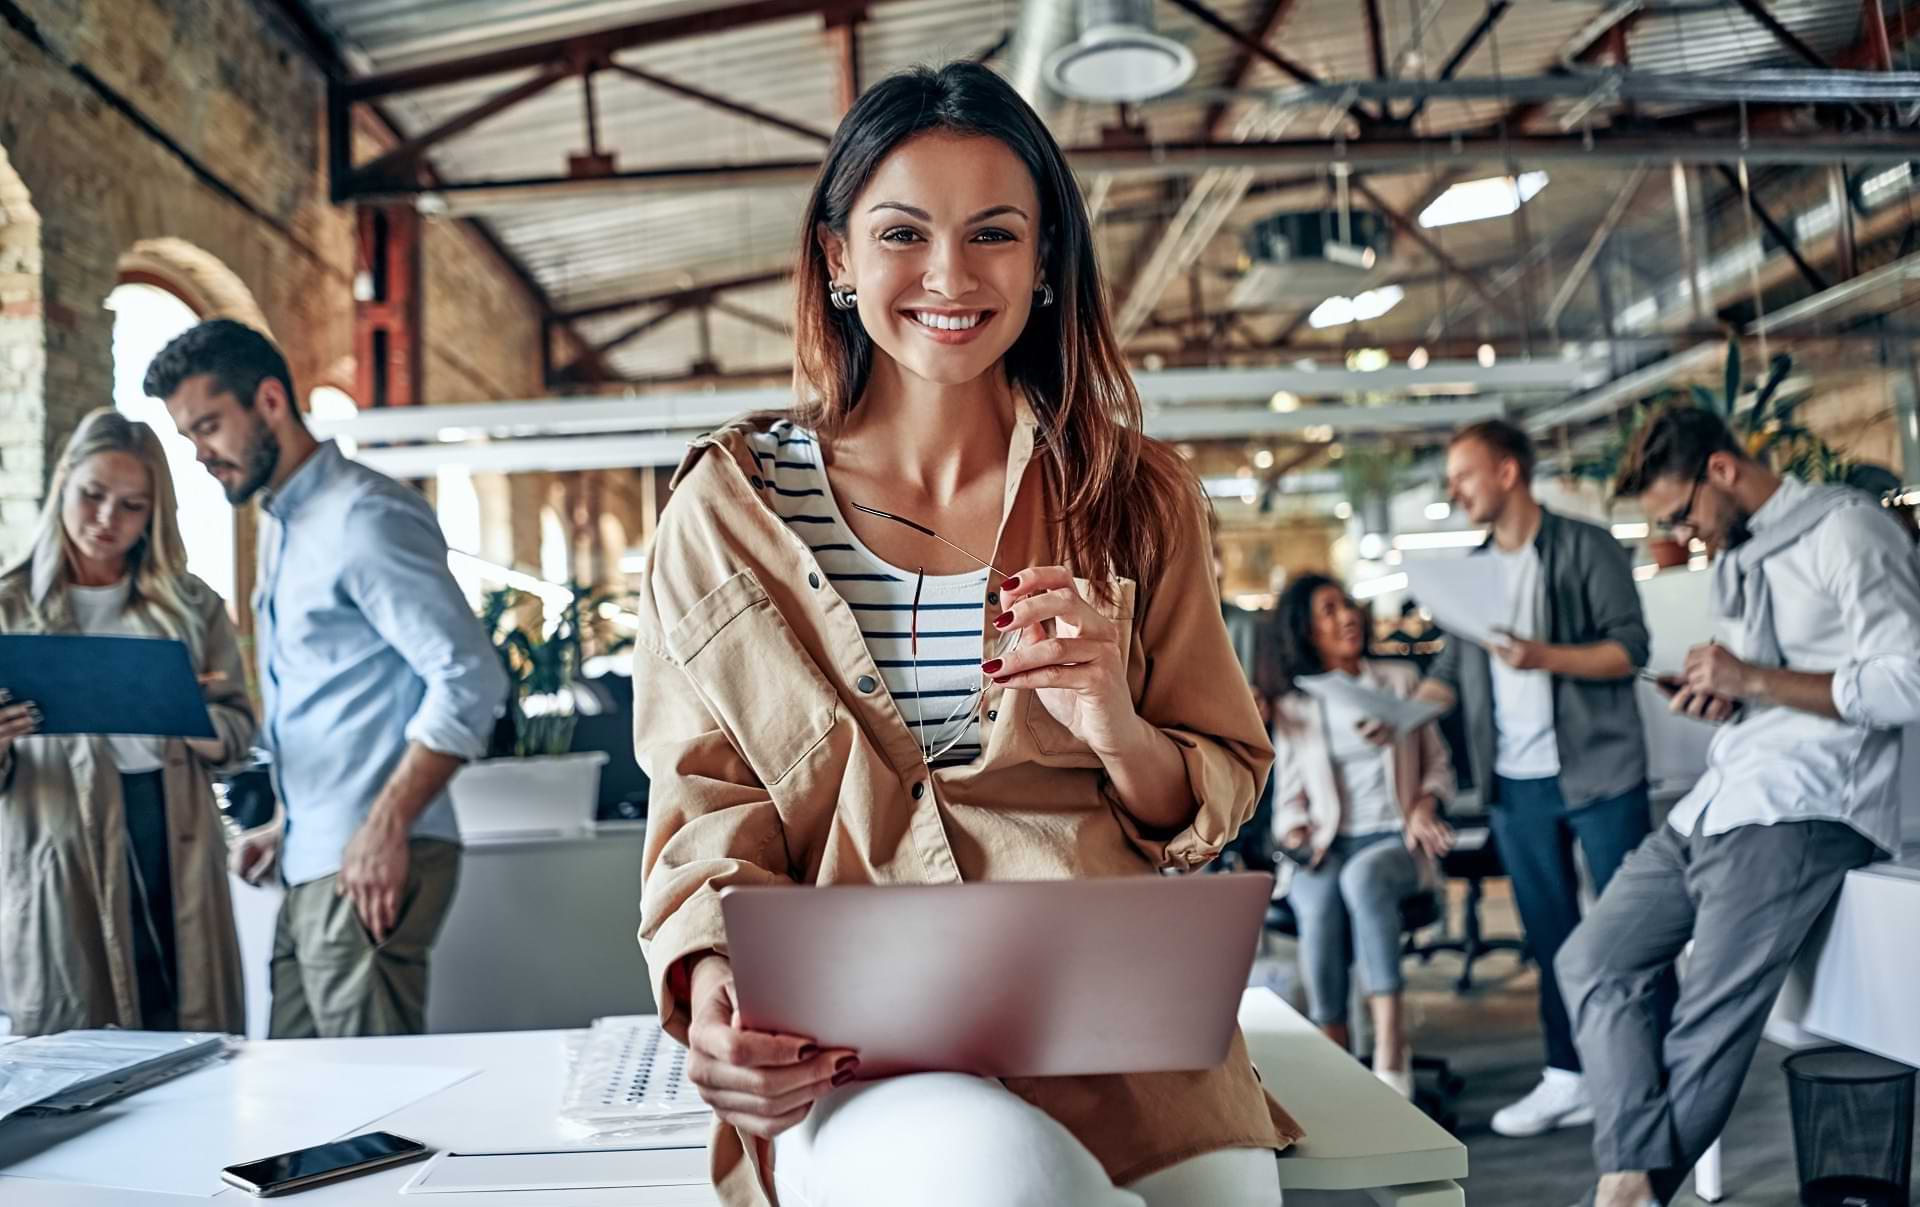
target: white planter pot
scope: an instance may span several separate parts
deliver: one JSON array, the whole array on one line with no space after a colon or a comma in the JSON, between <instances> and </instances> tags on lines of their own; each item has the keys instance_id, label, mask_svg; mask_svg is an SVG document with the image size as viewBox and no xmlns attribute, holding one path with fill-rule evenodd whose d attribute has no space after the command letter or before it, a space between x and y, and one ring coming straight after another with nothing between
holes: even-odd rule
<instances>
[{"instance_id":1,"label":"white planter pot","mask_svg":"<svg viewBox=\"0 0 1920 1207\"><path fill-rule=\"evenodd\" d=\"M451 781L449 789L463 841L499 837L579 832L593 827L602 765L607 761L607 753L595 751L555 756L489 759L467 765Z\"/></svg>"}]
</instances>

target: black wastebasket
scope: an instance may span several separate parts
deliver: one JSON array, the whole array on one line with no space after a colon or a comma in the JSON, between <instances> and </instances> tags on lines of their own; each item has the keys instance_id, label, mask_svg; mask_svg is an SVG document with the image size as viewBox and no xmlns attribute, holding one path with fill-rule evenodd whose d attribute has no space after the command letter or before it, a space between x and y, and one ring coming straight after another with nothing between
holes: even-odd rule
<instances>
[{"instance_id":1,"label":"black wastebasket","mask_svg":"<svg viewBox=\"0 0 1920 1207\"><path fill-rule=\"evenodd\" d=\"M1791 1055L1782 1066L1787 1077L1802 1203L1808 1207L1909 1207L1915 1102L1916 1069L1842 1046Z\"/></svg>"}]
</instances>

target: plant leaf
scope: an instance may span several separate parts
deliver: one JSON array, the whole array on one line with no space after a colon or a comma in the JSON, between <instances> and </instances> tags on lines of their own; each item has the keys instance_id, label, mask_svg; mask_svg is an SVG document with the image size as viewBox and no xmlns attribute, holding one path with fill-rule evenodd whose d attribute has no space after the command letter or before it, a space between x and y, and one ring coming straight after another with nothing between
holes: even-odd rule
<instances>
[{"instance_id":1,"label":"plant leaf","mask_svg":"<svg viewBox=\"0 0 1920 1207\"><path fill-rule=\"evenodd\" d=\"M1721 413L1723 417L1731 415L1740 392L1741 375L1741 351L1738 337L1729 337L1725 373L1725 387L1724 404Z\"/></svg>"},{"instance_id":2,"label":"plant leaf","mask_svg":"<svg viewBox=\"0 0 1920 1207\"><path fill-rule=\"evenodd\" d=\"M1711 413L1724 416L1724 412L1718 400L1710 390L1698 384L1692 384L1690 388L1695 404Z\"/></svg>"}]
</instances>

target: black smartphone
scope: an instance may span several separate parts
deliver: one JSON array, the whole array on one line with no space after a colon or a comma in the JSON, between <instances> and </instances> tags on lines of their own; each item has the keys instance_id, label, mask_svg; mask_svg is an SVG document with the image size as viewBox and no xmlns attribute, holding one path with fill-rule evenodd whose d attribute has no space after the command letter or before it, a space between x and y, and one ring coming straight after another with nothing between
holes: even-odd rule
<instances>
[{"instance_id":1,"label":"black smartphone","mask_svg":"<svg viewBox=\"0 0 1920 1207\"><path fill-rule=\"evenodd\" d=\"M1667 696L1675 696L1685 685L1684 677L1676 674L1662 674L1643 670L1638 673L1639 677L1648 681Z\"/></svg>"},{"instance_id":2,"label":"black smartphone","mask_svg":"<svg viewBox=\"0 0 1920 1207\"><path fill-rule=\"evenodd\" d=\"M223 1181L257 1196L269 1196L302 1189L422 1157L430 1152L426 1146L416 1141L385 1132L375 1132L227 1167L222 1172Z\"/></svg>"}]
</instances>

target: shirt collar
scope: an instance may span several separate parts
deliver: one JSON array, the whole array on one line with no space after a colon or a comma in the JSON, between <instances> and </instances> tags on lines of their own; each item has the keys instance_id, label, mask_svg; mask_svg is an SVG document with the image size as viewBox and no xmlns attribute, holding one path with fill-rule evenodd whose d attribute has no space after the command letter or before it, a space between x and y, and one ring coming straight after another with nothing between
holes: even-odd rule
<instances>
[{"instance_id":1,"label":"shirt collar","mask_svg":"<svg viewBox=\"0 0 1920 1207\"><path fill-rule=\"evenodd\" d=\"M1811 488L1805 483L1795 478L1783 476L1777 489L1748 519L1748 529L1756 532L1782 519L1795 508Z\"/></svg>"},{"instance_id":2,"label":"shirt collar","mask_svg":"<svg viewBox=\"0 0 1920 1207\"><path fill-rule=\"evenodd\" d=\"M262 508L277 520L284 523L306 502L323 489L333 478L338 467L345 462L334 440L328 440L320 443L307 459L279 489L267 492L262 499Z\"/></svg>"}]
</instances>

